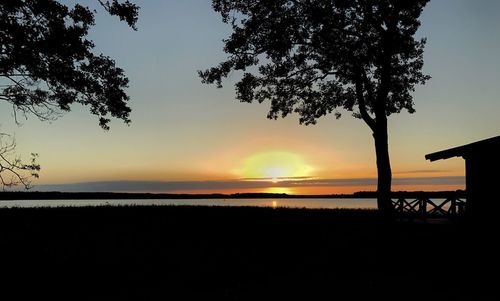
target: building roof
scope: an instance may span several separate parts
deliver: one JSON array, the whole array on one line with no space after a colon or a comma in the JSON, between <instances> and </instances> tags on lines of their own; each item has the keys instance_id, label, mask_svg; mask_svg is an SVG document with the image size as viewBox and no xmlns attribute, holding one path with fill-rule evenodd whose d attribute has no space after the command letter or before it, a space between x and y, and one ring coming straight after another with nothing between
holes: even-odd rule
<instances>
[{"instance_id":1,"label":"building roof","mask_svg":"<svg viewBox=\"0 0 500 301\"><path fill-rule=\"evenodd\" d=\"M447 159L453 157L466 157L467 155L487 153L491 152L493 150L500 150L500 136L496 136L491 138L460 146L432 153L425 155L426 160L434 161L442 159Z\"/></svg>"}]
</instances>

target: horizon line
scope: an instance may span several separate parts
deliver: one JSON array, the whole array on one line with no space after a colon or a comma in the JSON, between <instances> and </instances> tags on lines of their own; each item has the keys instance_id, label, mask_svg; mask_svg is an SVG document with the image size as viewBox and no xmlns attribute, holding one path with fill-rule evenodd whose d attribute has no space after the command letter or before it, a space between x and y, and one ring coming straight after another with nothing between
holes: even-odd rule
<instances>
[{"instance_id":1,"label":"horizon line","mask_svg":"<svg viewBox=\"0 0 500 301\"><path fill-rule=\"evenodd\" d=\"M166 193L180 191L221 190L233 190L286 188L343 187L357 187L376 186L377 182L377 178L356 178L326 179L295 177L297 178L280 179L280 181L274 182L270 180L245 180L241 179L225 180L170 181L123 180L87 181L79 182L47 184L33 185L32 190L42 191L83 192L157 192ZM402 177L393 179L393 186L410 186L427 185L431 186L448 185L465 185L465 176L443 176L441 177ZM9 191L17 191L15 188Z\"/></svg>"}]
</instances>

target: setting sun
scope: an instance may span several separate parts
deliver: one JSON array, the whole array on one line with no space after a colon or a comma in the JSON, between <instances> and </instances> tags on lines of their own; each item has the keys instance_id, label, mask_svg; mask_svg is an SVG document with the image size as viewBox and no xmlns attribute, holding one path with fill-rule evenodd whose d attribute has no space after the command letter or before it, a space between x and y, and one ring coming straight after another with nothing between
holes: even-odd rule
<instances>
[{"instance_id":1,"label":"setting sun","mask_svg":"<svg viewBox=\"0 0 500 301\"><path fill-rule=\"evenodd\" d=\"M260 179L276 183L281 181L286 178L294 178L307 177L311 176L313 169L310 165L306 164L300 155L288 152L277 152L268 152L255 154L245 160L243 166L238 172L240 176L246 179Z\"/></svg>"}]
</instances>

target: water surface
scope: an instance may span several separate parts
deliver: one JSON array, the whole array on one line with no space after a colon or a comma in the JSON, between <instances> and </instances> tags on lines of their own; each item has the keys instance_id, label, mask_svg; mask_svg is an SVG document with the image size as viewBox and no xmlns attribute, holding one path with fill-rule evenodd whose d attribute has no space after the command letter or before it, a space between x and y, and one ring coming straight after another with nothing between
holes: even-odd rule
<instances>
[{"instance_id":1,"label":"water surface","mask_svg":"<svg viewBox=\"0 0 500 301\"><path fill-rule=\"evenodd\" d=\"M50 207L73 206L77 207L90 206L109 206L132 205L170 205L174 206L178 205L201 206L246 206L269 207L275 208L279 207L298 208L306 208L317 209L321 208L332 209L342 208L351 209L376 209L376 199L341 199L321 198L301 199L287 198L233 199L227 199L216 198L212 199L104 199L82 200L22 200L0 201L0 207L28 207Z\"/></svg>"}]
</instances>

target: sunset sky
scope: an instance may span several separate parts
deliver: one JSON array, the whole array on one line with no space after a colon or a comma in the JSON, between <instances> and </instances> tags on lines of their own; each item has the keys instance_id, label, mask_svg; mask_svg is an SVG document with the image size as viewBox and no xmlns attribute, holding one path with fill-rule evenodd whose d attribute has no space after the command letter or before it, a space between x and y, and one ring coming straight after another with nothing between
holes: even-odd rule
<instances>
[{"instance_id":1,"label":"sunset sky","mask_svg":"<svg viewBox=\"0 0 500 301\"><path fill-rule=\"evenodd\" d=\"M19 127L15 125L10 107L5 103L0 103L0 131L15 134L18 153L27 159L32 151L38 153L42 169L34 190L186 192L190 193L231 192L346 193L361 190L374 190L376 173L373 139L367 125L345 112L339 121L333 115L324 117L314 126L300 126L296 115L274 121L266 119L269 103L255 104L240 103L235 100L234 84L241 75L233 73L222 89L202 84L196 71L214 66L225 58L222 40L228 36L230 29L212 9L209 0L133 1L141 7L137 32L99 10L94 0L78 1L98 9L98 19L90 37L96 43L96 50L114 58L130 78L131 116L132 122L129 127L116 120L111 123L111 131L105 132L98 125L98 121L84 107L74 106L72 111L54 122L42 122L31 116ZM416 114L402 113L389 118L390 148L394 180L393 190L453 190L463 188L464 163L461 157L432 163L424 159L424 154L499 135L500 129L500 1L488 0L432 0L424 10L419 36L427 37L424 72L433 77L426 85L418 87L414 94Z\"/></svg>"}]
</instances>

